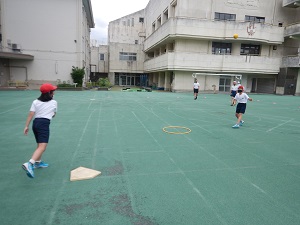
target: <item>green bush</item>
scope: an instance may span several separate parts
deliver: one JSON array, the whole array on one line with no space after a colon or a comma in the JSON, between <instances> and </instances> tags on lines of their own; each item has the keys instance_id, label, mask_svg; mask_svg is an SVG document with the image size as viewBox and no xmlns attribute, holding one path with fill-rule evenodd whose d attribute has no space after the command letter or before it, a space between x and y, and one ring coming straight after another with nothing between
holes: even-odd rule
<instances>
[{"instance_id":1,"label":"green bush","mask_svg":"<svg viewBox=\"0 0 300 225\"><path fill-rule=\"evenodd\" d=\"M100 87L111 87L111 84L108 78L99 78L98 82Z\"/></svg>"},{"instance_id":2,"label":"green bush","mask_svg":"<svg viewBox=\"0 0 300 225\"><path fill-rule=\"evenodd\" d=\"M69 84L65 83L56 84L58 85L56 86L60 88L65 87L70 87L74 88L74 85Z\"/></svg>"},{"instance_id":3,"label":"green bush","mask_svg":"<svg viewBox=\"0 0 300 225\"><path fill-rule=\"evenodd\" d=\"M74 83L77 83L77 86L81 87L82 86L83 78L85 74L85 70L84 66L83 68L80 68L72 66L72 70L71 75L72 78Z\"/></svg>"}]
</instances>

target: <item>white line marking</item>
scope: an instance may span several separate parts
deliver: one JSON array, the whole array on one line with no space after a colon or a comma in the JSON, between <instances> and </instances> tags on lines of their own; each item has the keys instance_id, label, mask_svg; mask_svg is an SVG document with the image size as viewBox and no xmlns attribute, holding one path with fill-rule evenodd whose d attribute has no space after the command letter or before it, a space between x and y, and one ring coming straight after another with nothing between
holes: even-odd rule
<instances>
[{"instance_id":1,"label":"white line marking","mask_svg":"<svg viewBox=\"0 0 300 225\"><path fill-rule=\"evenodd\" d=\"M65 185L69 182L65 182L63 179L62 184L56 193L57 193L54 203L53 207L50 212L49 218L47 222L49 225L53 224L53 221L59 205L59 201L61 198L61 196L64 189L65 191ZM85 134L87 129L87 125L88 125L92 115L93 114L95 110L93 110L90 114L88 119L83 130L80 138L78 142L77 147L71 159L70 165L72 165L73 162L75 158L80 147L81 143L83 139L84 134Z\"/></svg>"},{"instance_id":2,"label":"white line marking","mask_svg":"<svg viewBox=\"0 0 300 225\"><path fill-rule=\"evenodd\" d=\"M269 132L275 129L288 123L292 121L293 120L295 119L290 119L292 120L289 120L283 123L279 124L279 125L272 128L266 131L267 132Z\"/></svg>"}]
</instances>

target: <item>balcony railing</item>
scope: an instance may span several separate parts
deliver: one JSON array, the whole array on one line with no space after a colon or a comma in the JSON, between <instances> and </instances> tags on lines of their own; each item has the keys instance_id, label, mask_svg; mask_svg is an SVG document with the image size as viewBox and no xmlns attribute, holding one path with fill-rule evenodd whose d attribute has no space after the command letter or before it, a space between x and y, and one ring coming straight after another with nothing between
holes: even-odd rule
<instances>
[{"instance_id":1,"label":"balcony railing","mask_svg":"<svg viewBox=\"0 0 300 225\"><path fill-rule=\"evenodd\" d=\"M283 7L294 8L296 8L300 7L300 0L283 0Z\"/></svg>"},{"instance_id":2,"label":"balcony railing","mask_svg":"<svg viewBox=\"0 0 300 225\"><path fill-rule=\"evenodd\" d=\"M297 24L294 24L286 26L284 34L285 37L296 37L300 38L300 23L295 23Z\"/></svg>"},{"instance_id":3,"label":"balcony railing","mask_svg":"<svg viewBox=\"0 0 300 225\"><path fill-rule=\"evenodd\" d=\"M180 37L181 38L190 38L202 40L221 40L236 41L233 37L234 34L238 34L238 41L247 41L278 45L284 43L284 27L272 26L274 25L259 23L255 23L253 27L249 22L225 21L215 21L202 19L182 18L171 18L163 24L149 36L146 38L144 47L145 51L149 51L154 47L170 42L170 40Z\"/></svg>"},{"instance_id":4,"label":"balcony railing","mask_svg":"<svg viewBox=\"0 0 300 225\"><path fill-rule=\"evenodd\" d=\"M281 58L279 57L256 56L244 55L216 55L201 53L179 52L169 52L160 56L147 60L144 64L144 70L147 72L153 72L169 70L184 70L188 71L215 72L224 72L247 73L278 74L281 63Z\"/></svg>"},{"instance_id":5,"label":"balcony railing","mask_svg":"<svg viewBox=\"0 0 300 225\"><path fill-rule=\"evenodd\" d=\"M289 67L300 68L300 56L285 56L284 58L283 56L282 63L282 67Z\"/></svg>"}]
</instances>

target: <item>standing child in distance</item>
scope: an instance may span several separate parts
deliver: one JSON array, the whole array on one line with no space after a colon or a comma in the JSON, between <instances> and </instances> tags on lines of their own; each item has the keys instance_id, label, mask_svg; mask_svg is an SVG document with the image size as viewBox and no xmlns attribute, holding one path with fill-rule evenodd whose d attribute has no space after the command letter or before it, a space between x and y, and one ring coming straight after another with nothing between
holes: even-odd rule
<instances>
[{"instance_id":1,"label":"standing child in distance","mask_svg":"<svg viewBox=\"0 0 300 225\"><path fill-rule=\"evenodd\" d=\"M231 105L232 107L235 103L235 102L234 98L237 92L238 88L237 82L235 81L233 81L233 85L231 87L231 94L230 92L231 100Z\"/></svg>"},{"instance_id":2,"label":"standing child in distance","mask_svg":"<svg viewBox=\"0 0 300 225\"><path fill-rule=\"evenodd\" d=\"M243 86L239 86L238 88L238 92L235 97L234 100L236 104L236 102L238 103L236 107L236 111L235 115L237 119L237 123L231 127L234 128L238 128L243 125L244 121L242 119L242 115L245 113L246 109L246 105L248 100L250 101L254 100L253 99L249 97L246 93L242 92L244 91L244 87Z\"/></svg>"},{"instance_id":3,"label":"standing child in distance","mask_svg":"<svg viewBox=\"0 0 300 225\"><path fill-rule=\"evenodd\" d=\"M51 119L56 115L57 109L57 101L53 100L54 92L57 88L51 84L45 83L40 88L41 94L39 98L33 101L26 122L24 130L24 134L27 135L29 130L29 126L32 118L34 118L32 126L32 129L36 140L37 146L30 160L22 165L22 167L26 172L28 177L34 178L34 169L39 168L48 167L48 164L42 161L41 160L42 155L46 149L49 140L50 132L49 128Z\"/></svg>"},{"instance_id":4,"label":"standing child in distance","mask_svg":"<svg viewBox=\"0 0 300 225\"><path fill-rule=\"evenodd\" d=\"M200 85L197 80L196 78L194 81L193 87L194 95L194 100L196 100L197 99L200 86Z\"/></svg>"}]
</instances>

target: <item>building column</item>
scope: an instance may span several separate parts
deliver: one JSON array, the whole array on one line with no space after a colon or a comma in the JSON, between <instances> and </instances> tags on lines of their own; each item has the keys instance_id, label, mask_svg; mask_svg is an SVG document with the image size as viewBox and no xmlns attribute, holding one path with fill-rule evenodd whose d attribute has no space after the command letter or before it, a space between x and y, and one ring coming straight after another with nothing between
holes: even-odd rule
<instances>
[{"instance_id":1,"label":"building column","mask_svg":"<svg viewBox=\"0 0 300 225\"><path fill-rule=\"evenodd\" d=\"M166 91L170 91L171 89L171 79L170 81L171 77L170 72L165 72L165 80L164 84L165 82L164 89Z\"/></svg>"},{"instance_id":2,"label":"building column","mask_svg":"<svg viewBox=\"0 0 300 225\"><path fill-rule=\"evenodd\" d=\"M300 69L298 69L297 83L296 86L295 95L300 96Z\"/></svg>"},{"instance_id":3,"label":"building column","mask_svg":"<svg viewBox=\"0 0 300 225\"><path fill-rule=\"evenodd\" d=\"M163 72L159 72L158 75L158 86L157 84L158 89L162 89L163 88L164 90L165 82L165 73Z\"/></svg>"}]
</instances>

